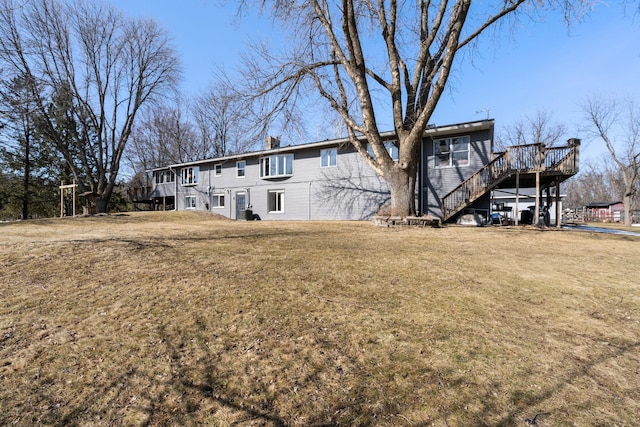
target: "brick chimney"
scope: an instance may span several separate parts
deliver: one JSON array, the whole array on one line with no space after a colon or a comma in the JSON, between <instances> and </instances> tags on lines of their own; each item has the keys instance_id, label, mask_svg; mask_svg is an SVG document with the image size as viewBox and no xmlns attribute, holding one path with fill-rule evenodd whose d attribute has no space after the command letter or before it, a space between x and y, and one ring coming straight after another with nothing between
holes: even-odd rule
<instances>
[{"instance_id":1,"label":"brick chimney","mask_svg":"<svg viewBox=\"0 0 640 427\"><path fill-rule=\"evenodd\" d=\"M280 148L280 139L279 137L271 136L267 136L266 141L266 150L268 150Z\"/></svg>"}]
</instances>

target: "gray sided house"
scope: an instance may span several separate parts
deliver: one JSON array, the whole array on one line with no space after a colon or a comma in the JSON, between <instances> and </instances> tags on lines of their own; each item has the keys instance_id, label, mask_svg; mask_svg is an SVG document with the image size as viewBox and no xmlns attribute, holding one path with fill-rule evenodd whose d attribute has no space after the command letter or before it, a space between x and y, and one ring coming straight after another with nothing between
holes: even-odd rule
<instances>
[{"instance_id":1,"label":"gray sided house","mask_svg":"<svg viewBox=\"0 0 640 427\"><path fill-rule=\"evenodd\" d=\"M390 195L387 184L367 164L345 138L297 145L281 146L278 138L268 138L265 150L168 166L153 170L154 186L151 195L154 205L161 209L209 211L234 219L293 220L362 220L371 218L380 208L389 203ZM494 120L485 120L430 128L424 132L416 196L419 214L442 217L442 197L453 190L469 177L492 160ZM488 193L464 208L480 213L484 217L488 217L491 200ZM392 157L397 158L397 149L393 143L395 134L391 132L383 134Z\"/></svg>"},{"instance_id":2,"label":"gray sided house","mask_svg":"<svg viewBox=\"0 0 640 427\"><path fill-rule=\"evenodd\" d=\"M277 138L268 138L265 150L168 166L153 170L155 183L146 202L151 202L156 208L209 211L234 219L303 220L361 220L370 218L391 200L387 183L377 176L345 138L283 147ZM455 221L465 214L464 222L470 217L478 224L488 223L492 205L491 193L501 189L533 189L534 201L531 222L538 224L547 217L550 208L555 207L555 217L560 219L561 199L560 184L578 172L580 139L569 139L566 146L546 147L543 142L509 147L503 152L493 153L493 120L480 121L428 128L424 133L420 151L419 171L415 195L419 214L437 217L446 222ZM398 158L394 132L382 134L392 158Z\"/></svg>"}]
</instances>

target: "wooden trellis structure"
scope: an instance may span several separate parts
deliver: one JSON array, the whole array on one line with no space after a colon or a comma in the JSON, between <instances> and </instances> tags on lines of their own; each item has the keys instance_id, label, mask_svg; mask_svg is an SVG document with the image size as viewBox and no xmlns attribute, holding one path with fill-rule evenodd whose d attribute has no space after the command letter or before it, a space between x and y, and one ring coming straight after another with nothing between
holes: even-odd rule
<instances>
[{"instance_id":1,"label":"wooden trellis structure","mask_svg":"<svg viewBox=\"0 0 640 427\"><path fill-rule=\"evenodd\" d=\"M76 216L76 188L78 187L77 183L69 184L64 185L64 181L62 181L60 187L59 185L60 191L60 217L65 217L65 205L64 207L65 198L70 192L72 195L72 216Z\"/></svg>"}]
</instances>

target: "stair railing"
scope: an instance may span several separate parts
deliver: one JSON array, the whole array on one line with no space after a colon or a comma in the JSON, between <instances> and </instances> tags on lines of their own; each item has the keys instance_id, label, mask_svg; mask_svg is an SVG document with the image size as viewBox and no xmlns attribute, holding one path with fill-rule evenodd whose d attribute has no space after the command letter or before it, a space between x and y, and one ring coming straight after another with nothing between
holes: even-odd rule
<instances>
[{"instance_id":1,"label":"stair railing","mask_svg":"<svg viewBox=\"0 0 640 427\"><path fill-rule=\"evenodd\" d=\"M464 181L452 191L441 199L442 217L445 221L470 204L515 172L524 173L531 173L549 171L564 174L573 174L577 172L579 140L570 140L569 146L546 148L543 143L532 144L508 147L506 151L501 153L496 153L494 159Z\"/></svg>"}]
</instances>

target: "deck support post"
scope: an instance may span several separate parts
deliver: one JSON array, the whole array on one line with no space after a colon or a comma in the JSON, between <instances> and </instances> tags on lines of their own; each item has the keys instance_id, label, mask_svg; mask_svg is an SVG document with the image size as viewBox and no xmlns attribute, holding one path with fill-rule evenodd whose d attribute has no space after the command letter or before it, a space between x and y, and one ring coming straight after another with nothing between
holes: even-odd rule
<instances>
[{"instance_id":1,"label":"deck support post","mask_svg":"<svg viewBox=\"0 0 640 427\"><path fill-rule=\"evenodd\" d=\"M559 228L561 227L561 221L562 211L561 207L560 186L560 181L558 178L556 181L555 197L555 201L556 213L555 211L556 219L556 227Z\"/></svg>"},{"instance_id":2,"label":"deck support post","mask_svg":"<svg viewBox=\"0 0 640 427\"><path fill-rule=\"evenodd\" d=\"M518 170L516 173L516 188L515 209L515 226L519 225L519 188L520 186L519 181L520 175Z\"/></svg>"},{"instance_id":3,"label":"deck support post","mask_svg":"<svg viewBox=\"0 0 640 427\"><path fill-rule=\"evenodd\" d=\"M540 187L540 172L535 172L536 181L535 204L534 217L532 223L535 225L539 225L540 203L541 192Z\"/></svg>"}]
</instances>

